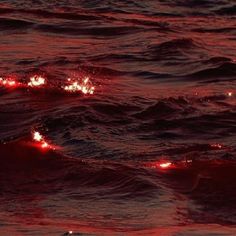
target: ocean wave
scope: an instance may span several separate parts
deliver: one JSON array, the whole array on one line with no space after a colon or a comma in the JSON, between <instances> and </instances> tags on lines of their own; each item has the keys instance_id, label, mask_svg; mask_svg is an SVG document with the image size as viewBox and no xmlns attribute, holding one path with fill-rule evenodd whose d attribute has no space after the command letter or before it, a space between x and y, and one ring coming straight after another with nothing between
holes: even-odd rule
<instances>
[{"instance_id":1,"label":"ocean wave","mask_svg":"<svg viewBox=\"0 0 236 236\"><path fill-rule=\"evenodd\" d=\"M234 16L236 12L236 5L230 5L232 6L227 6L220 8L219 9L214 12L221 15L225 15Z\"/></svg>"},{"instance_id":2,"label":"ocean wave","mask_svg":"<svg viewBox=\"0 0 236 236\"><path fill-rule=\"evenodd\" d=\"M36 27L38 31L39 30L44 32L48 32L58 34L77 35L91 35L104 37L108 36L112 37L117 36L121 36L125 34L129 34L131 33L140 32L142 28L125 26L115 27L86 27L88 28L80 27L73 27L69 26L57 25L41 24Z\"/></svg>"},{"instance_id":3,"label":"ocean wave","mask_svg":"<svg viewBox=\"0 0 236 236\"><path fill-rule=\"evenodd\" d=\"M228 62L226 62L219 66L213 68L209 68L202 70L200 70L192 74L188 74L184 76L202 78L217 78L221 77L225 78L234 77L236 74L236 64Z\"/></svg>"},{"instance_id":4,"label":"ocean wave","mask_svg":"<svg viewBox=\"0 0 236 236\"><path fill-rule=\"evenodd\" d=\"M76 188L80 187L93 188L104 188L103 194L110 192L114 196L125 198L130 197L134 198L138 196L142 196L145 197L150 196L160 189L151 180L148 180L148 171L141 167L138 169L125 164L104 162L85 161L82 159L76 158L70 158L52 150L43 150L33 145L33 144L28 137L2 144L0 144L0 152L2 156L0 161L1 165L1 172L7 176L5 180L1 180L2 186L2 194L15 191L19 193L19 191L26 191L24 187L20 190L16 187L21 184L27 185L27 193L31 191L35 193L35 185L42 184L47 192L52 192L57 191L58 183L65 188ZM27 176L31 175L32 171L34 173L29 180ZM14 180L11 186L6 185ZM4 186L7 186L5 190Z\"/></svg>"},{"instance_id":5,"label":"ocean wave","mask_svg":"<svg viewBox=\"0 0 236 236\"><path fill-rule=\"evenodd\" d=\"M152 55L152 59L161 60L177 60L179 61L188 60L193 52L195 52L199 49L203 49L201 45L200 45L192 39L190 38L181 38L179 39L174 39L169 41L163 42L157 45L153 45L149 46L148 51L149 54ZM186 53L187 54L189 55L187 57Z\"/></svg>"},{"instance_id":6,"label":"ocean wave","mask_svg":"<svg viewBox=\"0 0 236 236\"><path fill-rule=\"evenodd\" d=\"M24 20L9 18L0 18L0 29L3 30L7 31L12 30L19 30L26 29L33 26L34 24L33 22Z\"/></svg>"}]
</instances>

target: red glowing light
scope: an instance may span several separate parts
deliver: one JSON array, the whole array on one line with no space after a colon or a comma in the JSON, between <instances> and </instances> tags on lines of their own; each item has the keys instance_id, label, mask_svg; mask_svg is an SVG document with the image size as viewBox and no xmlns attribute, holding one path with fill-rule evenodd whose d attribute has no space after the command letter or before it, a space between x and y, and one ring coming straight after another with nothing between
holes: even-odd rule
<instances>
[{"instance_id":1,"label":"red glowing light","mask_svg":"<svg viewBox=\"0 0 236 236\"><path fill-rule=\"evenodd\" d=\"M84 76L86 77L79 77L81 78L76 77L72 79L68 77L66 84L61 87L64 91L72 93L75 93L80 92L86 95L90 95L94 94L95 88L90 79L88 76ZM15 88L21 87L22 88L35 88L44 89L46 84L47 84L46 78L40 75L34 75L30 77L28 82L24 83L23 82L19 82L13 78L12 77L8 77L4 78L0 77L0 86L8 88L8 87Z\"/></svg>"},{"instance_id":2,"label":"red glowing light","mask_svg":"<svg viewBox=\"0 0 236 236\"><path fill-rule=\"evenodd\" d=\"M232 97L233 93L234 92L229 92L226 94L230 97Z\"/></svg>"},{"instance_id":3,"label":"red glowing light","mask_svg":"<svg viewBox=\"0 0 236 236\"><path fill-rule=\"evenodd\" d=\"M46 149L50 148L51 150L52 146L48 144L45 140L45 139L39 132L35 131L33 133L33 140L40 144L40 146L42 149Z\"/></svg>"},{"instance_id":4,"label":"red glowing light","mask_svg":"<svg viewBox=\"0 0 236 236\"><path fill-rule=\"evenodd\" d=\"M35 75L31 77L30 78L30 82L28 82L28 86L31 87L38 87L44 85L46 80L41 76Z\"/></svg>"},{"instance_id":5,"label":"red glowing light","mask_svg":"<svg viewBox=\"0 0 236 236\"><path fill-rule=\"evenodd\" d=\"M84 94L94 94L95 88L92 84L89 78L90 77L86 77L81 80L79 79L74 79L76 80L69 78L67 79L68 83L68 85L62 87L65 91L72 92L72 93L77 92L82 92Z\"/></svg>"},{"instance_id":6,"label":"red glowing light","mask_svg":"<svg viewBox=\"0 0 236 236\"><path fill-rule=\"evenodd\" d=\"M41 146L43 148L48 148L49 147L48 143L44 141Z\"/></svg>"},{"instance_id":7,"label":"red glowing light","mask_svg":"<svg viewBox=\"0 0 236 236\"><path fill-rule=\"evenodd\" d=\"M159 166L164 169L170 168L169 167L173 164L170 162L166 162L164 163L160 163Z\"/></svg>"},{"instance_id":8,"label":"red glowing light","mask_svg":"<svg viewBox=\"0 0 236 236\"><path fill-rule=\"evenodd\" d=\"M14 87L18 84L17 83L13 78L4 78L6 79L0 78L0 85L2 85L4 87Z\"/></svg>"},{"instance_id":9,"label":"red glowing light","mask_svg":"<svg viewBox=\"0 0 236 236\"><path fill-rule=\"evenodd\" d=\"M40 141L43 139L42 135L38 132L35 131L33 134L33 138L34 140L39 142Z\"/></svg>"}]
</instances>

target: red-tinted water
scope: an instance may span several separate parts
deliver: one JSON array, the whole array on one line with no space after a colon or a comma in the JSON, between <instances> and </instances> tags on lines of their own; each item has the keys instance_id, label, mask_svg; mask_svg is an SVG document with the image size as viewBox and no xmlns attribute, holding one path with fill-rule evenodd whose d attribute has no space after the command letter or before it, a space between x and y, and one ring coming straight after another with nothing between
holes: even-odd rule
<instances>
[{"instance_id":1,"label":"red-tinted water","mask_svg":"<svg viewBox=\"0 0 236 236\"><path fill-rule=\"evenodd\" d=\"M0 5L0 51L1 55L0 76L0 135L0 143L1 235L62 235L67 232L101 235L218 235L235 235L236 212L234 208L236 189L235 172L236 168L235 155L236 81L235 4L228 0L216 1L107 1L15 1L3 0Z\"/></svg>"}]
</instances>

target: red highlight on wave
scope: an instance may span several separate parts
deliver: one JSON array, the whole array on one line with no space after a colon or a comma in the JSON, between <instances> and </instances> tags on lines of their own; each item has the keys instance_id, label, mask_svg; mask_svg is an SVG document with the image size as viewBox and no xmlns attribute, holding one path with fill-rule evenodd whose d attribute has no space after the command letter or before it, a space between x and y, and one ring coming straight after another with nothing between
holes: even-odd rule
<instances>
[{"instance_id":1,"label":"red highlight on wave","mask_svg":"<svg viewBox=\"0 0 236 236\"><path fill-rule=\"evenodd\" d=\"M73 79L69 78L67 79L68 85L64 86L61 87L66 91L74 93L78 92L82 92L84 94L90 94L90 95L94 94L95 88L91 82L89 77L85 77L82 79Z\"/></svg>"},{"instance_id":2,"label":"red highlight on wave","mask_svg":"<svg viewBox=\"0 0 236 236\"><path fill-rule=\"evenodd\" d=\"M159 167L163 169L167 169L171 167L172 165L172 163L170 162L163 162L159 164Z\"/></svg>"},{"instance_id":3,"label":"red highlight on wave","mask_svg":"<svg viewBox=\"0 0 236 236\"><path fill-rule=\"evenodd\" d=\"M28 82L20 82L16 80L16 79L12 77L2 78L0 76L0 86L7 88L19 88L17 87L26 88L37 88L41 89L46 88L47 80L46 78L41 75L34 75L30 77ZM72 78L74 79L68 78L65 86L64 84L60 89L61 91L61 88L66 92L73 93L81 93L86 95L90 95L94 94L95 88L95 87L92 83L89 77L85 77L81 78ZM58 90L58 88L55 88L55 90Z\"/></svg>"},{"instance_id":4,"label":"red highlight on wave","mask_svg":"<svg viewBox=\"0 0 236 236\"><path fill-rule=\"evenodd\" d=\"M34 137L32 137L35 142L39 144L40 148L45 149L55 149L54 147L48 144L48 142L46 142L44 137L37 131L34 131L32 135Z\"/></svg>"},{"instance_id":5,"label":"red highlight on wave","mask_svg":"<svg viewBox=\"0 0 236 236\"><path fill-rule=\"evenodd\" d=\"M27 85L30 87L39 87L45 85L46 81L47 80L43 77L39 75L35 75L31 77L30 76L30 80Z\"/></svg>"},{"instance_id":6,"label":"red highlight on wave","mask_svg":"<svg viewBox=\"0 0 236 236\"><path fill-rule=\"evenodd\" d=\"M147 167L156 169L167 170L175 167L175 164L174 163L167 160L166 161L164 160L160 161L146 163L146 165Z\"/></svg>"},{"instance_id":7,"label":"red highlight on wave","mask_svg":"<svg viewBox=\"0 0 236 236\"><path fill-rule=\"evenodd\" d=\"M18 82L13 78L9 77L4 79L2 78L0 78L0 85L4 87L13 88L18 86L22 84Z\"/></svg>"}]
</instances>

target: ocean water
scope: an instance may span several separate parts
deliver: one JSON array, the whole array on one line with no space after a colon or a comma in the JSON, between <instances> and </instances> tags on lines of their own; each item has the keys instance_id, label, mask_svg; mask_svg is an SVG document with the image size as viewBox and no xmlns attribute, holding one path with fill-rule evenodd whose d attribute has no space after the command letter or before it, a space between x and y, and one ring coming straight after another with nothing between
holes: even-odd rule
<instances>
[{"instance_id":1,"label":"ocean water","mask_svg":"<svg viewBox=\"0 0 236 236\"><path fill-rule=\"evenodd\" d=\"M46 1L42 0L1 0L0 5L0 78L12 78L25 84L32 75L42 75L48 83L41 89L0 86L0 235L8 236L29 235L71 235L94 235L146 235L177 236L218 235L227 236L236 235L236 34L236 2L228 0L102 0L87 1L83 0ZM88 78L95 88L94 94L70 93L61 92L61 88L68 82L67 78ZM32 144L31 133L37 129L56 150L43 150Z\"/></svg>"}]
</instances>

